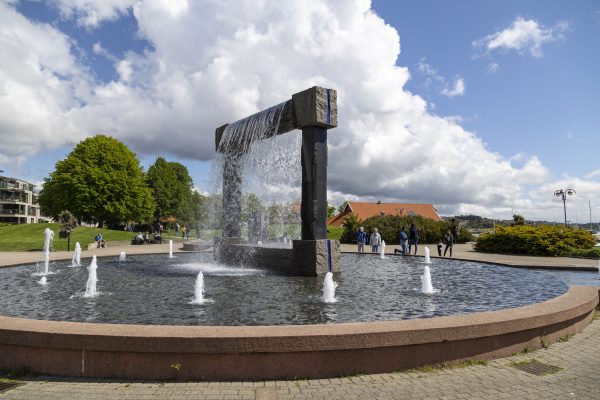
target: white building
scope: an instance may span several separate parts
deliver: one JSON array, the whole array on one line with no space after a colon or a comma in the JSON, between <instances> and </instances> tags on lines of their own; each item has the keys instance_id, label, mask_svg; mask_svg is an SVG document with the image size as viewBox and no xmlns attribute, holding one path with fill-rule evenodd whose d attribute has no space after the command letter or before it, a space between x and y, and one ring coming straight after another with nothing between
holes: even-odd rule
<instances>
[{"instance_id":1,"label":"white building","mask_svg":"<svg viewBox=\"0 0 600 400\"><path fill-rule=\"evenodd\" d=\"M34 193L35 185L25 181L0 175L0 223L26 224L27 223L38 223L40 216L40 209L37 203L37 195Z\"/></svg>"}]
</instances>

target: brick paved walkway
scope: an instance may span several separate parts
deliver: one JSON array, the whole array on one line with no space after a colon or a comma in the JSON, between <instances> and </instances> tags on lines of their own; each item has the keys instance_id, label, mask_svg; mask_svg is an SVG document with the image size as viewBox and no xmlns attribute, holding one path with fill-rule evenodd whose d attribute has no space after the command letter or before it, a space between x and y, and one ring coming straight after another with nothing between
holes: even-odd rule
<instances>
[{"instance_id":1,"label":"brick paved walkway","mask_svg":"<svg viewBox=\"0 0 600 400\"><path fill-rule=\"evenodd\" d=\"M41 376L20 378L23 385L0 395L0 400L111 399L254 399L262 400L287 399L425 399L600 399L600 319L596 319L585 330L563 342L557 342L546 349L496 360L483 365L412 371L372 375L359 375L350 377L331 379L254 382L227 382L147 383L106 380L82 380ZM559 372L539 376L517 369L514 364L533 360L561 368Z\"/></svg>"}]
</instances>

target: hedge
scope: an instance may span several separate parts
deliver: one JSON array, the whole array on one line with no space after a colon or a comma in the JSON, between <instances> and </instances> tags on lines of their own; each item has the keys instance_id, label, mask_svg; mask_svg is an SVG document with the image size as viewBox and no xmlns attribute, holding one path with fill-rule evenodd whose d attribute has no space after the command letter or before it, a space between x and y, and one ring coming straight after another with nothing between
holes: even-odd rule
<instances>
[{"instance_id":1,"label":"hedge","mask_svg":"<svg viewBox=\"0 0 600 400\"><path fill-rule=\"evenodd\" d=\"M377 228L384 241L389 244L398 244L401 228L405 227L408 234L411 223L415 224L419 231L419 243L434 243L443 238L447 230L450 229L454 236L455 242L462 243L473 240L471 233L465 228L458 228L456 221L435 221L431 219L419 216L397 216L389 215L372 217L362 221L358 219L351 213L344 223L344 231L341 238L341 243L353 243L356 239L356 233L362 225L369 236L372 233L374 228Z\"/></svg>"},{"instance_id":2,"label":"hedge","mask_svg":"<svg viewBox=\"0 0 600 400\"><path fill-rule=\"evenodd\" d=\"M515 254L545 256L567 256L573 254L575 249L590 249L595 245L595 240L591 233L585 230L545 225L535 227L533 226L525 226L497 227L494 232L484 233L477 238L475 245L475 250L481 252L508 254Z\"/></svg>"}]
</instances>

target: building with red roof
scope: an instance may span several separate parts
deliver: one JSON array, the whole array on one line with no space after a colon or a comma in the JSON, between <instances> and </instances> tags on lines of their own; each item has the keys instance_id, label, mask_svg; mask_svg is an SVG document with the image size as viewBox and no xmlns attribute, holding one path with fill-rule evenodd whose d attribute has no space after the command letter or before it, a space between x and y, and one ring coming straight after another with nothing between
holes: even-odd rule
<instances>
[{"instance_id":1,"label":"building with red roof","mask_svg":"<svg viewBox=\"0 0 600 400\"><path fill-rule=\"evenodd\" d=\"M343 211L337 215L331 218L327 221L328 225L341 226L351 213L361 220L376 216L392 215L401 216L408 216L413 215L432 219L435 221L442 221L442 219L438 214L436 209L433 204L416 204L394 203L387 203L347 202Z\"/></svg>"}]
</instances>

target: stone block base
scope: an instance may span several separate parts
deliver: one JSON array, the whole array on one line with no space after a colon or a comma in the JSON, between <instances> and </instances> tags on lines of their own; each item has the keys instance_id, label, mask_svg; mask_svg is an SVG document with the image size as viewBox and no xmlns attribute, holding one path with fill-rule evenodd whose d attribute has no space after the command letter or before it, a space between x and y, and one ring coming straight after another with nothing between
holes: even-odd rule
<instances>
[{"instance_id":1,"label":"stone block base","mask_svg":"<svg viewBox=\"0 0 600 400\"><path fill-rule=\"evenodd\" d=\"M215 241L214 253L215 261L230 265L241 265L267 269L292 275L309 276L323 275L329 271L336 272L341 272L341 253L339 241L333 240L293 240L291 249L287 248L240 244L237 240L219 239Z\"/></svg>"}]
</instances>

